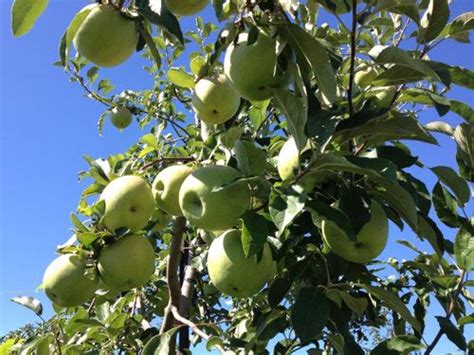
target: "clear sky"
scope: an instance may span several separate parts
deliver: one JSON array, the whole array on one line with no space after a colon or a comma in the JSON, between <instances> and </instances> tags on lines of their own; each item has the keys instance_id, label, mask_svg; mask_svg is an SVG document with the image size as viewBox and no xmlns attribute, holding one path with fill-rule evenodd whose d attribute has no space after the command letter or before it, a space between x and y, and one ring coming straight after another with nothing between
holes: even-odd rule
<instances>
[{"instance_id":1,"label":"clear sky","mask_svg":"<svg viewBox=\"0 0 474 355\"><path fill-rule=\"evenodd\" d=\"M86 98L78 85L70 83L62 70L52 65L58 58L58 42L70 20L88 2L73 0L53 0L31 33L19 39L13 39L10 30L10 0L0 0L0 13L5 14L0 22L0 66L0 335L37 319L33 313L10 302L10 298L19 295L33 296L43 301L46 316L53 314L50 305L43 293L34 291L41 282L44 269L55 256L55 247L69 238L71 225L68 214L75 209L81 193L86 184L77 182L77 172L88 167L81 155L86 153L96 158L125 151L142 133L135 123L121 134L107 122L102 138L98 135L96 123L104 107ZM152 80L141 67L146 63L138 54L118 68L101 70L101 76L111 78L118 91L128 88L138 90L152 87ZM411 144L414 154L420 155L427 166L446 165L455 167L453 140L438 135L441 147L422 144ZM433 50L432 58L473 69L474 47L449 41ZM394 243L403 236L416 244L415 236L406 227L403 233L391 227L390 243L382 257L396 256L401 259L412 256L406 249ZM453 0L451 18L461 13L474 10L473 0ZM472 92L456 88L447 96L473 105ZM430 189L436 181L433 175L416 170L415 175L427 182ZM455 347L443 338L436 352L455 351ZM429 110L421 115L425 122L439 119L435 111ZM449 113L440 119L455 125L461 121L456 115ZM192 29L193 21L188 19L182 23L185 30ZM455 230L443 228L446 238L453 238ZM443 314L438 306L434 306L432 316ZM211 12L208 8L203 14L207 18ZM327 17L321 17L319 21L327 21Z\"/></svg>"}]
</instances>

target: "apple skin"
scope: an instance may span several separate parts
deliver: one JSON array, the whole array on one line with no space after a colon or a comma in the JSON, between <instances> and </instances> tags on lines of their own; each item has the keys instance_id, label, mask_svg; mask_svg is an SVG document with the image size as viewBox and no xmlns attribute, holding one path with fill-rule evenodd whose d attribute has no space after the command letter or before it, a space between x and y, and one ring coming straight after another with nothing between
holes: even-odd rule
<instances>
[{"instance_id":1,"label":"apple skin","mask_svg":"<svg viewBox=\"0 0 474 355\"><path fill-rule=\"evenodd\" d=\"M71 254L66 254L58 257L48 266L44 274L43 281L43 287L48 298L54 303L62 307L73 307L81 305L92 298L99 285L99 279L92 280L84 275L86 268L86 262L82 256Z\"/></svg>"},{"instance_id":2,"label":"apple skin","mask_svg":"<svg viewBox=\"0 0 474 355\"><path fill-rule=\"evenodd\" d=\"M179 203L179 191L184 180L192 173L193 169L185 165L174 165L166 168L159 172L155 178L152 185L152 189L155 200L158 207L167 213L176 216L183 216Z\"/></svg>"},{"instance_id":3,"label":"apple skin","mask_svg":"<svg viewBox=\"0 0 474 355\"><path fill-rule=\"evenodd\" d=\"M291 179L295 177L295 172L299 166L299 152L295 141L293 137L291 137L285 142L280 151L278 156L278 160L277 169L280 177L283 181Z\"/></svg>"},{"instance_id":4,"label":"apple skin","mask_svg":"<svg viewBox=\"0 0 474 355\"><path fill-rule=\"evenodd\" d=\"M165 0L165 5L169 11L176 15L183 16L189 16L197 13L204 9L208 4L210 0Z\"/></svg>"},{"instance_id":5,"label":"apple skin","mask_svg":"<svg viewBox=\"0 0 474 355\"><path fill-rule=\"evenodd\" d=\"M120 106L116 106L111 110L110 115L110 119L112 124L117 128L121 130L127 127L131 124L132 120L132 115L130 111L126 107Z\"/></svg>"},{"instance_id":6,"label":"apple skin","mask_svg":"<svg viewBox=\"0 0 474 355\"><path fill-rule=\"evenodd\" d=\"M285 87L288 83L290 78L288 72L278 74L274 75L277 64L276 41L266 33L260 30L257 40L250 45L247 45L248 33L240 33L237 45L231 44L226 51L224 62L224 73L229 79L237 93L244 98L251 101L259 101L267 99L272 96L272 88Z\"/></svg>"},{"instance_id":7,"label":"apple skin","mask_svg":"<svg viewBox=\"0 0 474 355\"><path fill-rule=\"evenodd\" d=\"M354 78L354 82L359 86L363 88L364 88L370 85L374 81L378 74L377 73L374 69L365 67L365 68L360 70L355 73Z\"/></svg>"},{"instance_id":8,"label":"apple skin","mask_svg":"<svg viewBox=\"0 0 474 355\"><path fill-rule=\"evenodd\" d=\"M169 214L165 212L158 208L156 208L151 217L151 222L155 223L151 229L152 232L159 232L163 230L170 222L172 218Z\"/></svg>"},{"instance_id":9,"label":"apple skin","mask_svg":"<svg viewBox=\"0 0 474 355\"><path fill-rule=\"evenodd\" d=\"M101 67L114 67L124 62L135 52L138 41L138 35L135 23L125 17L114 7L110 5L97 5L87 16L79 28L73 40L74 46L79 53L94 64Z\"/></svg>"},{"instance_id":10,"label":"apple skin","mask_svg":"<svg viewBox=\"0 0 474 355\"><path fill-rule=\"evenodd\" d=\"M220 124L226 122L236 114L240 105L240 97L230 84L225 75L220 75L216 77L205 77L198 81L194 89L192 100L192 104L197 117L208 124Z\"/></svg>"},{"instance_id":11,"label":"apple skin","mask_svg":"<svg viewBox=\"0 0 474 355\"><path fill-rule=\"evenodd\" d=\"M246 258L242 246L240 230L229 230L214 240L209 249L207 261L209 276L215 287L225 294L237 298L243 298L252 296L257 293L274 274L275 265L269 245L265 243L261 260L258 263L256 254Z\"/></svg>"},{"instance_id":12,"label":"apple skin","mask_svg":"<svg viewBox=\"0 0 474 355\"><path fill-rule=\"evenodd\" d=\"M132 231L137 231L146 226L155 208L155 204L152 190L148 183L142 178L137 176L127 175L115 179L106 186L101 195L100 199L105 201L105 212L103 218L103 222L105 226L109 231L113 232L117 229L123 227L128 228Z\"/></svg>"},{"instance_id":13,"label":"apple skin","mask_svg":"<svg viewBox=\"0 0 474 355\"><path fill-rule=\"evenodd\" d=\"M186 178L181 187L179 195L179 200L181 209L184 215L193 226L207 230L225 230L232 227L237 223L240 216L249 208L250 202L250 193L248 185L244 182L238 183L219 191L212 192L213 189L230 183L241 176L239 172L231 167L223 166L206 166L196 170Z\"/></svg>"},{"instance_id":14,"label":"apple skin","mask_svg":"<svg viewBox=\"0 0 474 355\"><path fill-rule=\"evenodd\" d=\"M128 235L103 248L100 253L98 260L98 268L100 276L103 282L109 289L117 291L124 291L143 286L149 280L155 270L155 254L151 244L145 237L138 235Z\"/></svg>"},{"instance_id":15,"label":"apple skin","mask_svg":"<svg viewBox=\"0 0 474 355\"><path fill-rule=\"evenodd\" d=\"M323 239L333 253L346 260L356 263L366 263L374 259L381 254L387 244L388 236L388 219L382 207L376 202L372 200L371 207L371 216L369 221L362 227L357 236L355 241L349 239L345 233L332 221L323 220L321 227Z\"/></svg>"}]
</instances>

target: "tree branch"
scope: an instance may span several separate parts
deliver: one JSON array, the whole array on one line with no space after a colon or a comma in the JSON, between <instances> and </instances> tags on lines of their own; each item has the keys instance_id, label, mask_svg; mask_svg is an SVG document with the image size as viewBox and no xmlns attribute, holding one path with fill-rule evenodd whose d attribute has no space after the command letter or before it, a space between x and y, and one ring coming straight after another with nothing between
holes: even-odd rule
<instances>
[{"instance_id":1,"label":"tree branch","mask_svg":"<svg viewBox=\"0 0 474 355\"><path fill-rule=\"evenodd\" d=\"M446 317L450 319L450 317L454 311L459 295L462 290L464 284L465 270L462 270L460 274L460 279L458 284L453 294L452 295L450 304L448 309L446 313ZM429 355L433 350L441 338L444 333L442 329L439 329L439 330L432 342L428 347L426 350L425 355Z\"/></svg>"},{"instance_id":2,"label":"tree branch","mask_svg":"<svg viewBox=\"0 0 474 355\"><path fill-rule=\"evenodd\" d=\"M186 221L184 217L177 217L173 229L169 255L167 263L166 275L169 291L169 302L167 307L166 307L162 325L159 333L162 334L173 327L175 320L172 311L173 307L178 307L180 299L180 286L178 276L178 271L181 254L181 245L186 225ZM174 354L175 351L176 337L173 337L170 342L170 353Z\"/></svg>"},{"instance_id":3,"label":"tree branch","mask_svg":"<svg viewBox=\"0 0 474 355\"><path fill-rule=\"evenodd\" d=\"M348 99L350 119L354 116L353 98L354 73L355 66L356 46L357 17L357 0L352 0L352 16L351 39L350 63L349 83L348 92Z\"/></svg>"}]
</instances>

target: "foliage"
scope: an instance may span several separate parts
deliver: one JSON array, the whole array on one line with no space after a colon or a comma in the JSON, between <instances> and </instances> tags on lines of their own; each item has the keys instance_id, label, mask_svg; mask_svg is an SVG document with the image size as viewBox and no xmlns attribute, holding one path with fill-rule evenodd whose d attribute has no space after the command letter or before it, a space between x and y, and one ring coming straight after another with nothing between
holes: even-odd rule
<instances>
[{"instance_id":1,"label":"foliage","mask_svg":"<svg viewBox=\"0 0 474 355\"><path fill-rule=\"evenodd\" d=\"M144 353L172 352L177 333L180 349L188 348L186 326L194 332L193 343L206 342L206 348L259 354L268 353L269 340L277 339L273 354L288 354L304 348L312 354L322 350L351 354L361 354L367 346L374 353L405 353L423 350L430 354L443 334L460 349L474 348L463 327L474 322L472 314L474 299L468 289L474 282L467 277L474 265L474 219L468 213L474 179L474 110L467 104L447 97L454 85L474 90L474 71L433 60L427 54L445 40L469 44L469 31L474 28L474 13L465 13L451 20L448 0L369 0L247 1L233 0L212 2L219 25L195 16L195 28L182 32L179 20L159 1L114 1L138 27L140 35L138 50L150 63L144 68L155 81L152 89L115 93L114 85L80 55L70 58L71 40L87 13L78 13L61 40L59 66L95 100L107 109L98 124L100 135L109 110L118 105L128 107L145 133L126 152L99 159L84 156L89 167L79 177L88 181L75 214L70 215L75 235L57 250L61 253L80 253L95 258L103 245L119 236L104 230L100 225L105 206L91 197L99 194L110 181L122 175L137 174L151 182L161 169L180 160L194 166L216 162L237 168L252 191L253 208L241 217L245 255L259 254L265 242L270 243L277 266L277 274L260 293L248 299L231 299L215 289L207 276L206 261L210 233L187 225L185 233L179 230L179 218L162 230L154 231L152 222L141 232L155 243L157 272L144 288L116 294L99 292L84 308L56 309L56 314L37 328L24 328L1 339L15 353L135 353L145 348ZM274 88L272 99L261 102L242 101L238 114L224 124L211 127L190 118L192 90L196 82L205 75L222 71L223 52L244 28L251 34L258 28L272 28L281 47L278 64L293 76L289 88ZM369 214L365 203L372 199L380 203L395 226L413 229L423 250L415 246L413 239L398 242L415 257L401 261L393 258L356 265L332 254L321 238L321 221L329 218L354 237ZM427 167L421 157L412 156L407 140L436 145L439 132L454 138L458 170L447 166ZM192 303L180 319L173 311L173 285L166 271L170 259L182 256L180 280L185 287L184 266L191 270L196 286L191 295ZM34 0L15 0L13 11L13 34L22 35L29 31L47 3ZM279 149L289 135L294 138L300 151L300 164L293 180L280 181L276 167ZM439 120L424 124L418 120L420 111L433 107L441 118L451 110L465 121L456 127ZM431 303L438 302L446 313L436 317L440 332L430 335L425 328ZM368 67L378 73L367 88L354 84L354 73ZM433 174L439 180L431 191L417 176L419 169ZM318 14L323 11L333 16L337 26L316 25ZM163 300L159 293L170 285L172 298L163 316ZM165 317L177 319L176 328L158 329ZM190 59L187 69L176 64L183 57ZM183 249L173 247L177 238L183 238ZM382 100L379 94L394 91L392 96ZM457 234L453 241L443 231Z\"/></svg>"}]
</instances>

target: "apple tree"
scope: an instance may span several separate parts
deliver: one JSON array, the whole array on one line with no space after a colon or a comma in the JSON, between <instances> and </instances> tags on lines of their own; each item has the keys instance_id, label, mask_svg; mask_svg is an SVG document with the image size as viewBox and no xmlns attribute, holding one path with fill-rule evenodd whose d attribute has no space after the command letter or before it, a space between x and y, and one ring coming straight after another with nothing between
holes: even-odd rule
<instances>
[{"instance_id":1,"label":"apple tree","mask_svg":"<svg viewBox=\"0 0 474 355\"><path fill-rule=\"evenodd\" d=\"M210 6L207 0L100 0L79 10L60 39L58 66L105 110L98 123L100 135L107 120L120 130L138 124L144 134L124 153L102 157L86 157L87 167L79 176L87 182L71 219L73 236L56 250L60 256L47 268L42 286L53 303L55 314L35 327L24 328L3 337L2 351L21 354L102 354L125 353L159 354L216 351L223 353L286 354L298 352L360 354L432 352L444 336L460 350L474 349L467 327L474 322L471 271L474 266L474 220L472 216L472 183L474 179L474 110L466 103L449 98L453 86L474 90L474 72L430 57L431 50L446 41L456 41L459 46L469 44L469 31L474 28L474 12L451 18L449 0L240 0L214 1ZM101 67L117 67L133 55L140 55L149 63L143 68L155 81L150 89L116 92L110 80L101 76ZM47 0L15 0L12 9L12 27L15 37L28 33L47 6ZM441 134L450 137L457 155L445 159L451 166L428 166L410 151L413 141L428 146L437 144ZM42 317L42 304L29 296L13 298ZM394 248L405 248L407 259L388 257ZM459 125L442 119L449 111L459 116ZM420 112L427 110L440 119L420 120ZM192 17L195 25L184 29L181 18ZM432 188L424 180L429 173L438 179ZM442 313L433 314L433 303L440 304ZM401 240L395 240L396 229L405 231Z\"/></svg>"}]
</instances>

